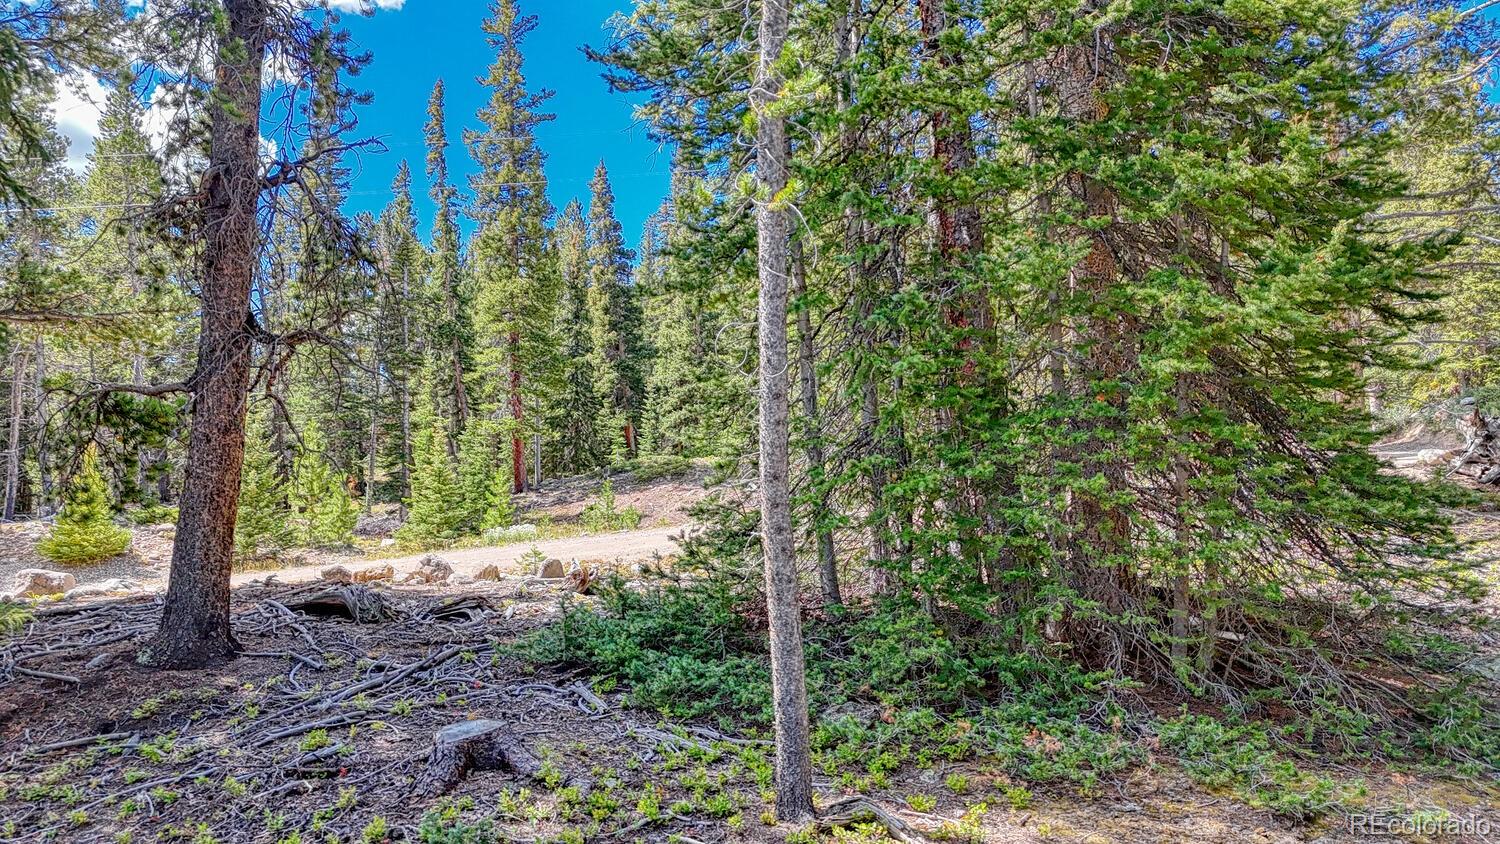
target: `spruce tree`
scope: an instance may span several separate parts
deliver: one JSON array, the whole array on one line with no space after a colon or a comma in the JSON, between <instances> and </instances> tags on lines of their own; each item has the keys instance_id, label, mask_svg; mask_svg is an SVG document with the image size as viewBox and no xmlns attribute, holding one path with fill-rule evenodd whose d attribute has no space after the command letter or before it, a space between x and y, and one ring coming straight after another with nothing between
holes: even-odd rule
<instances>
[{"instance_id":1,"label":"spruce tree","mask_svg":"<svg viewBox=\"0 0 1500 844\"><path fill-rule=\"evenodd\" d=\"M430 346L443 362L431 386L443 398L439 411L445 418L446 437L450 448L455 447L457 439L471 412L467 380L474 364L472 350L475 341L472 286L466 279L460 253L461 247L458 223L457 190L449 180L444 82L439 78L432 89L424 132L427 148L426 173L430 184L429 195L436 208L432 232L428 285L435 307L428 330Z\"/></svg>"},{"instance_id":2,"label":"spruce tree","mask_svg":"<svg viewBox=\"0 0 1500 844\"><path fill-rule=\"evenodd\" d=\"M457 470L459 498L451 504L460 515L459 531L465 534L478 533L484 526L485 517L490 508L492 495L491 489L498 463L501 426L488 419L473 419L465 429L459 440L459 456Z\"/></svg>"},{"instance_id":3,"label":"spruce tree","mask_svg":"<svg viewBox=\"0 0 1500 844\"><path fill-rule=\"evenodd\" d=\"M620 225L614 214L614 197L604 162L599 163L592 180L588 225L588 259L590 278L588 300L591 337L590 361L594 369L594 394L602 404L595 424L596 434L609 458L617 461L637 453L637 436L645 398L644 372L646 355L643 341L641 307L631 280L632 252L625 247Z\"/></svg>"},{"instance_id":4,"label":"spruce tree","mask_svg":"<svg viewBox=\"0 0 1500 844\"><path fill-rule=\"evenodd\" d=\"M601 455L596 425L601 408L595 389L596 361L594 353L589 291L588 234L581 205L575 200L566 207L554 231L558 267L561 278L561 299L557 314L557 334L560 339L561 361L560 383L562 391L552 403L547 422L555 443L550 450L556 455L556 470L564 474L577 474L599 466Z\"/></svg>"},{"instance_id":5,"label":"spruce tree","mask_svg":"<svg viewBox=\"0 0 1500 844\"><path fill-rule=\"evenodd\" d=\"M267 428L261 414L252 414L246 435L245 461L242 473L235 533L236 554L243 560L252 560L281 550L292 544L292 528L288 506L286 484L279 474L269 443Z\"/></svg>"},{"instance_id":6,"label":"spruce tree","mask_svg":"<svg viewBox=\"0 0 1500 844\"><path fill-rule=\"evenodd\" d=\"M295 542L308 547L327 547L348 544L358 517L358 508L338 474L324 457L326 442L320 426L311 420L303 428L288 487L289 522Z\"/></svg>"},{"instance_id":7,"label":"spruce tree","mask_svg":"<svg viewBox=\"0 0 1500 844\"><path fill-rule=\"evenodd\" d=\"M399 542L409 547L431 547L451 542L461 535L466 514L462 505L463 497L447 446L443 424L437 415L429 388L423 383L416 392L417 400L412 420L415 437L415 462L411 477L411 495L405 502L409 516L396 535ZM429 361L425 374L432 376L446 368L443 362Z\"/></svg>"},{"instance_id":8,"label":"spruce tree","mask_svg":"<svg viewBox=\"0 0 1500 844\"><path fill-rule=\"evenodd\" d=\"M91 442L84 451L78 471L69 481L62 509L51 532L37 546L38 552L54 562L66 565L86 565L124 553L131 543L131 533L113 522L107 482L98 468L98 448Z\"/></svg>"},{"instance_id":9,"label":"spruce tree","mask_svg":"<svg viewBox=\"0 0 1500 844\"><path fill-rule=\"evenodd\" d=\"M542 397L553 394L558 345L552 335L557 299L557 274L546 225L554 210L546 197L545 155L536 140L535 129L555 116L541 110L553 92L529 89L522 70L521 42L536 28L536 17L521 15L514 0L495 0L482 29L496 57L482 81L490 96L477 115L483 128L464 133L478 170L470 179L474 197L471 212L479 227L471 246L471 262L475 279L479 361L487 386L484 399L491 411L510 417L512 474L515 492L523 491L526 480L526 438L539 428L528 417L540 407Z\"/></svg>"}]
</instances>

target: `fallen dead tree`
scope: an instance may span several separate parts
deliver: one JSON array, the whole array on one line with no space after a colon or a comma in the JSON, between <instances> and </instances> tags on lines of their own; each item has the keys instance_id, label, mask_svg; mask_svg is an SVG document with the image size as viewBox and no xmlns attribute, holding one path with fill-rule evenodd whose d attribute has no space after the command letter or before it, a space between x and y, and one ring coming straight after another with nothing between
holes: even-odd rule
<instances>
[{"instance_id":1,"label":"fallen dead tree","mask_svg":"<svg viewBox=\"0 0 1500 844\"><path fill-rule=\"evenodd\" d=\"M1465 438L1465 445L1459 457L1455 459L1449 472L1450 476L1456 474L1471 478L1480 486L1500 486L1500 418L1488 417L1480 411L1476 404L1470 406L1470 411L1460 422L1460 430Z\"/></svg>"}]
</instances>

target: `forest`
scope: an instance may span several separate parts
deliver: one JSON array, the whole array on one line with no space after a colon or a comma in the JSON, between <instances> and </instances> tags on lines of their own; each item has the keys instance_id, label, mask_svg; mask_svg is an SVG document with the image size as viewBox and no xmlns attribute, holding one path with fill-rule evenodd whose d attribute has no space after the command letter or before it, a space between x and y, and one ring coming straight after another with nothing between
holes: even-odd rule
<instances>
[{"instance_id":1,"label":"forest","mask_svg":"<svg viewBox=\"0 0 1500 844\"><path fill-rule=\"evenodd\" d=\"M621 224L618 167L603 159L566 198L543 142L556 93L527 79L538 26L578 11L537 0L443 0L482 7L489 65L452 79L411 64L427 96L420 149L389 143L360 122L382 99L360 76L375 61L349 23L438 0L0 0L0 417L4 478L0 575L0 839L20 841L347 842L1227 842L1487 841L1500 819L1500 391L1500 0L625 0L582 51L596 87L626 101L671 168L666 193L639 231ZM92 149L72 152L55 103L90 85L104 94ZM377 212L353 209L365 161L398 160Z\"/></svg>"}]
</instances>

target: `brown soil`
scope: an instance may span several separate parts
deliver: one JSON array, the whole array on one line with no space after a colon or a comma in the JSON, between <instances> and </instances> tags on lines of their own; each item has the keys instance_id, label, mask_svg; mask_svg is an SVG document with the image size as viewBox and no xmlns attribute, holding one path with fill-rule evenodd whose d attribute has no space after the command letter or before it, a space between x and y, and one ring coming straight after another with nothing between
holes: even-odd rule
<instances>
[{"instance_id":1,"label":"brown soil","mask_svg":"<svg viewBox=\"0 0 1500 844\"><path fill-rule=\"evenodd\" d=\"M3 642L0 672L1 831L12 840L110 841L127 832L133 841L281 842L295 829L304 841L358 841L379 817L389 840L416 840L424 816L436 810L475 824L491 818L500 837L433 841L639 841L778 842L795 830L762 821L768 803L749 763L763 760L764 743L697 725L670 725L627 706L621 692L592 687L584 675L531 667L507 648L553 619L561 600L589 600L536 580L519 580L453 589L397 588L380 591L401 617L377 626L292 613L284 608L317 587L240 587L234 595L235 629L247 655L222 668L183 672L149 671L133 659L160 611L151 597L100 603L88 610L55 607ZM1039 790L1026 801L986 764L938 762L926 771L905 764L886 787L867 795L881 809L935 836L970 814L978 840L989 842L1343 842L1363 841L1340 814L1306 827L1194 786L1169 761L1152 755L1148 762L1082 796L1071 789ZM470 718L499 719L557 775L544 781L503 771L474 772L445 797L417 798L410 791L439 727ZM1369 807L1402 811L1438 806L1456 815L1483 814L1500 827L1495 794L1477 786L1371 768L1334 772L1369 784ZM839 780L817 777L820 805L846 796ZM960 795L948 786L950 773L970 782ZM914 795L932 797L937 805L912 811ZM657 821L641 797L659 794ZM576 831L585 839L557 839Z\"/></svg>"}]
</instances>

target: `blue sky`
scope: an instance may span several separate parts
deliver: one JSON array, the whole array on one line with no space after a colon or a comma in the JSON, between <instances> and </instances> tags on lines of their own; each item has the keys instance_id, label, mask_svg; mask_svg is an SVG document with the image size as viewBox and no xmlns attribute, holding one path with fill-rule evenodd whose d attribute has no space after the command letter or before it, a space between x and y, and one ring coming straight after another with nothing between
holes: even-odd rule
<instances>
[{"instance_id":1,"label":"blue sky","mask_svg":"<svg viewBox=\"0 0 1500 844\"><path fill-rule=\"evenodd\" d=\"M461 189L475 168L460 140L463 127L477 128L476 112L487 96L477 81L493 58L479 26L489 10L486 0L407 0L399 9L381 10L371 17L347 15L342 20L360 47L372 52L372 62L354 82L355 89L373 93L374 102L359 111L359 126L353 137L381 137L390 149L382 154L365 154L349 160L354 182L347 210L379 212L389 200L389 187L401 159L406 159L413 171L423 238L430 227L432 208L426 197L422 132L431 85L441 76L446 82L449 137L449 164ZM630 0L522 0L522 12L538 16L538 27L523 45L528 85L557 91L547 109L558 117L537 131L546 156L550 198L559 210L574 196L587 204L588 183L599 160L604 160L610 171L620 219L629 245L634 246L646 217L656 209L668 190L670 154L647 138L645 130L632 119L632 104L622 95L610 93L597 65L588 62L579 49L584 43L602 47L610 34L606 23L617 10L630 8Z\"/></svg>"}]
</instances>

